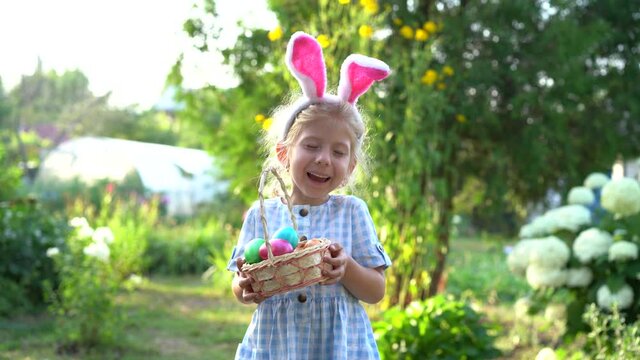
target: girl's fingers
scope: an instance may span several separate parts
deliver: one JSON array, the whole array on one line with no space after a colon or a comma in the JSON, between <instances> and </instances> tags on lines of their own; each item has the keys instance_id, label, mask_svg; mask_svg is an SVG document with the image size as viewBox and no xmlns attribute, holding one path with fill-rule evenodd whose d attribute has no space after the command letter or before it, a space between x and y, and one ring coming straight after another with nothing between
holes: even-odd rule
<instances>
[{"instance_id":1,"label":"girl's fingers","mask_svg":"<svg viewBox=\"0 0 640 360\"><path fill-rule=\"evenodd\" d=\"M329 246L329 251L332 256L332 257L336 257L343 249L341 245L337 243L334 243Z\"/></svg>"},{"instance_id":2,"label":"girl's fingers","mask_svg":"<svg viewBox=\"0 0 640 360\"><path fill-rule=\"evenodd\" d=\"M340 258L334 258L326 256L325 258L324 256L324 262L325 262L335 267L343 265L345 262L345 260Z\"/></svg>"},{"instance_id":3,"label":"girl's fingers","mask_svg":"<svg viewBox=\"0 0 640 360\"><path fill-rule=\"evenodd\" d=\"M340 278L343 273L344 272L340 269L335 269L333 270L325 270L322 272L324 276L326 276L332 279Z\"/></svg>"},{"instance_id":4,"label":"girl's fingers","mask_svg":"<svg viewBox=\"0 0 640 360\"><path fill-rule=\"evenodd\" d=\"M245 287L250 284L251 284L252 279L248 277L242 276L242 274L239 281L239 285L242 287Z\"/></svg>"}]
</instances>

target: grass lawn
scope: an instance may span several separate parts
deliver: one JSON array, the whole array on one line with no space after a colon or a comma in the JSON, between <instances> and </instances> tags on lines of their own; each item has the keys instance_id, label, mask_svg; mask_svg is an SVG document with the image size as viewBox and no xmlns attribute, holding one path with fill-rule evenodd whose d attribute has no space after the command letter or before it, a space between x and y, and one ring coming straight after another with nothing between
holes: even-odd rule
<instances>
[{"instance_id":1,"label":"grass lawn","mask_svg":"<svg viewBox=\"0 0 640 360\"><path fill-rule=\"evenodd\" d=\"M164 277L151 279L138 290L121 295L118 300L127 315L124 324L124 337L117 347L97 350L90 354L83 354L59 356L55 352L54 323L46 316L22 318L0 321L0 359L180 359L232 359L235 352L236 345L240 341L252 314L252 307L239 304L221 291L215 289L208 283L202 282L198 276L173 278Z\"/></svg>"},{"instance_id":2,"label":"grass lawn","mask_svg":"<svg viewBox=\"0 0 640 360\"><path fill-rule=\"evenodd\" d=\"M235 301L228 292L203 281L197 276L181 277L153 277L144 283L138 290L122 294L117 300L125 314L123 337L115 347L94 350L91 354L56 355L55 325L48 315L25 317L8 320L0 320L0 359L232 359L237 345L241 339L248 324L253 310L253 306L244 306ZM474 239L456 239L453 244L449 260L447 292L468 300L491 321L499 323L502 328L496 344L504 353L503 359L533 359L540 348L552 344L559 331L540 316L525 324L519 324L515 319L513 303L517 298L525 294L528 288L525 282L512 276L507 268L503 248L505 242Z\"/></svg>"}]
</instances>

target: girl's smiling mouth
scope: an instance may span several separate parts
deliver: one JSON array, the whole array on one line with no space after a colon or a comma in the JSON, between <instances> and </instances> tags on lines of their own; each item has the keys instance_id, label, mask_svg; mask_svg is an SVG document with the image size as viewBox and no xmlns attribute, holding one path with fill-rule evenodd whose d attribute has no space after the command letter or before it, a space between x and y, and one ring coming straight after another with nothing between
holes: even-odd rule
<instances>
[{"instance_id":1,"label":"girl's smiling mouth","mask_svg":"<svg viewBox=\"0 0 640 360\"><path fill-rule=\"evenodd\" d=\"M320 175L319 175L309 172L307 172L307 176L313 181L315 182L319 182L323 183L328 182L331 178L332 177L328 177Z\"/></svg>"}]
</instances>

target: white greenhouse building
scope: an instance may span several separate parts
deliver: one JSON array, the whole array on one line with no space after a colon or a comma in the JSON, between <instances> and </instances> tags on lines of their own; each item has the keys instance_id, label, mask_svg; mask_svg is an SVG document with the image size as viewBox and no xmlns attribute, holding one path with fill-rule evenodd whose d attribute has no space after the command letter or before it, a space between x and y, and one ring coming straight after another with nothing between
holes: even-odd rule
<instances>
[{"instance_id":1,"label":"white greenhouse building","mask_svg":"<svg viewBox=\"0 0 640 360\"><path fill-rule=\"evenodd\" d=\"M145 190L152 194L163 194L167 202L167 215L191 215L198 205L212 201L216 195L226 190L226 183L215 179L218 173L214 164L214 159L206 151L158 144L102 137L80 137L62 143L45 157L38 173L38 181L42 183L49 181L71 181L76 179L88 185L104 179L117 183L123 181L129 174L137 174Z\"/></svg>"}]
</instances>

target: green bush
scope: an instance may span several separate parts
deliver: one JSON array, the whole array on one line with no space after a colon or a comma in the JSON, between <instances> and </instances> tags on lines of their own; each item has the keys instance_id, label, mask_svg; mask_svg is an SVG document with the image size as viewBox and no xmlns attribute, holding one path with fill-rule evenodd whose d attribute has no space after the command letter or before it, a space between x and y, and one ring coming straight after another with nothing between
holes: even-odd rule
<instances>
[{"instance_id":1,"label":"green bush","mask_svg":"<svg viewBox=\"0 0 640 360\"><path fill-rule=\"evenodd\" d=\"M9 135L6 135L0 130L0 169L2 169L0 172L0 201L7 200L13 198L20 184L21 172L18 166L10 161L8 154L3 143L3 137Z\"/></svg>"},{"instance_id":2,"label":"green bush","mask_svg":"<svg viewBox=\"0 0 640 360\"><path fill-rule=\"evenodd\" d=\"M144 199L135 199L119 200L106 193L103 199L100 212L95 220L112 229L115 239L112 249L113 253L113 266L120 279L126 278L132 274L141 274L147 266L148 260L145 256L149 242L149 238L154 232L158 225L158 199L154 197L148 200Z\"/></svg>"},{"instance_id":3,"label":"green bush","mask_svg":"<svg viewBox=\"0 0 640 360\"><path fill-rule=\"evenodd\" d=\"M47 280L54 285L58 282L53 262L47 255L47 249L62 246L69 229L64 219L53 216L42 208L37 202L29 200L0 203L0 316L5 316L11 313L26 311L31 311L44 304L44 288L43 281Z\"/></svg>"},{"instance_id":4,"label":"green bush","mask_svg":"<svg viewBox=\"0 0 640 360\"><path fill-rule=\"evenodd\" d=\"M634 300L640 292L640 280L637 276L640 271L638 252L640 245L640 182L631 178L610 179L603 173L593 173L584 180L584 186L574 186L567 195L565 204L547 211L522 227L519 234L520 239L508 256L507 263L513 274L527 281L531 289L530 298L533 302L529 313L534 314L554 302L566 303L567 308L565 341L570 342L579 334L589 329L582 317L588 304L596 303L600 308L610 310L614 302L630 322L640 319L640 305ZM593 178L599 178L598 182L592 182Z\"/></svg>"},{"instance_id":5,"label":"green bush","mask_svg":"<svg viewBox=\"0 0 640 360\"><path fill-rule=\"evenodd\" d=\"M457 238L452 241L452 249L447 260L448 267L447 271L448 277L446 285L446 292L458 298L469 299L481 299L486 303L505 302L511 303L528 293L529 287L525 280L512 276L507 265L504 261L504 242L499 238Z\"/></svg>"},{"instance_id":6,"label":"green bush","mask_svg":"<svg viewBox=\"0 0 640 360\"><path fill-rule=\"evenodd\" d=\"M595 304L590 304L584 314L583 319L590 326L590 331L587 336L587 351L590 359L636 359L640 358L640 321L630 324L626 324L624 318L615 305L610 313L599 309Z\"/></svg>"},{"instance_id":7,"label":"green bush","mask_svg":"<svg viewBox=\"0 0 640 360\"><path fill-rule=\"evenodd\" d=\"M468 305L451 297L445 297L440 295L421 302L413 302L404 310L397 308L391 308L383 313L383 319L373 324L375 334L382 359L487 359L499 357L500 352L494 345L496 326L485 323L481 316Z\"/></svg>"},{"instance_id":8,"label":"green bush","mask_svg":"<svg viewBox=\"0 0 640 360\"><path fill-rule=\"evenodd\" d=\"M207 219L197 218L175 226L167 224L159 226L150 236L145 257L148 263L148 272L159 274L199 274L204 272L213 264L213 259L219 250L223 249L230 238L229 231L218 219L211 218Z\"/></svg>"},{"instance_id":9,"label":"green bush","mask_svg":"<svg viewBox=\"0 0 640 360\"><path fill-rule=\"evenodd\" d=\"M57 323L56 330L60 343L59 351L71 353L79 352L100 346L113 344L118 338L120 331L120 314L115 302L119 287L118 277L113 267L114 257L110 247L114 244L114 237L108 228L101 227L94 230L84 218L75 218L70 221L75 230L68 239L65 246L59 249L52 257L60 277L60 284L57 289L53 286L48 286L50 310L56 318Z\"/></svg>"},{"instance_id":10,"label":"green bush","mask_svg":"<svg viewBox=\"0 0 640 360\"><path fill-rule=\"evenodd\" d=\"M54 211L64 209L79 200L86 204L90 205L96 212L100 212L105 194L109 194L112 198L120 200L141 197L147 195L138 174L133 172L127 174L124 179L116 183L107 179L103 179L91 184L87 184L78 178L63 180L57 178L47 177L38 177L30 189L33 194L43 202L46 206Z\"/></svg>"}]
</instances>

